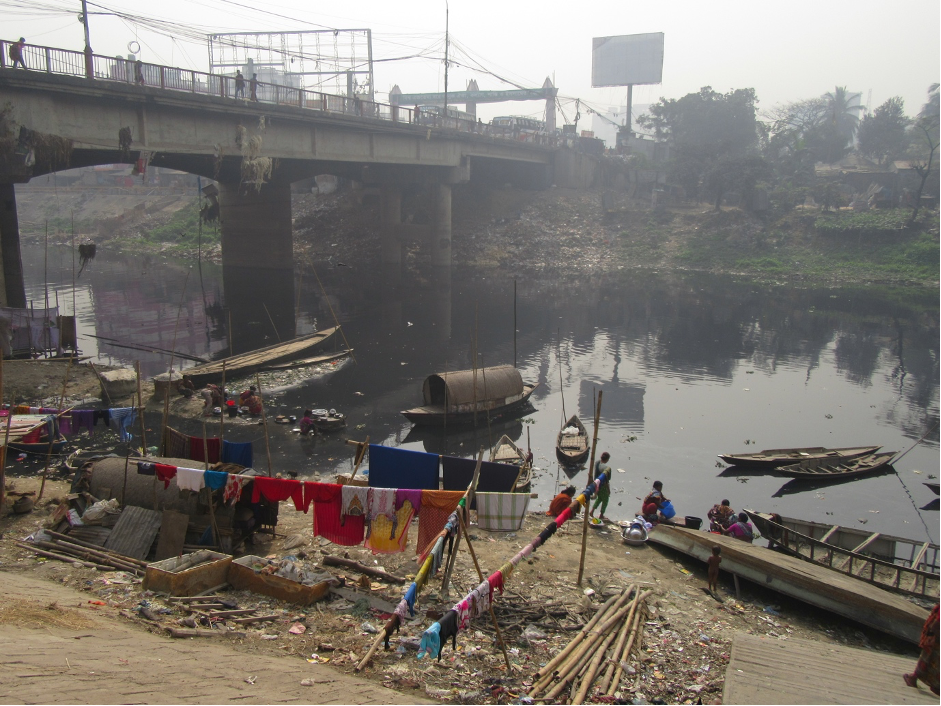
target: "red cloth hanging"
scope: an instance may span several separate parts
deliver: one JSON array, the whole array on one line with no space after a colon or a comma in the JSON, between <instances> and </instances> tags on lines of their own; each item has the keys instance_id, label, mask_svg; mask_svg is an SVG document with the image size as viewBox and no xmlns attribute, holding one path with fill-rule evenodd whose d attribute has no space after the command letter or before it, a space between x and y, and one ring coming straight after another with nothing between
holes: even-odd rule
<instances>
[{"instance_id":1,"label":"red cloth hanging","mask_svg":"<svg viewBox=\"0 0 941 706\"><path fill-rule=\"evenodd\" d=\"M298 511L304 511L305 507L304 500L304 488L300 481L289 479L272 478L256 476L253 483L252 503L258 503L263 495L270 502L280 502L290 498L294 501L295 507Z\"/></svg>"},{"instance_id":2,"label":"red cloth hanging","mask_svg":"<svg viewBox=\"0 0 941 706\"><path fill-rule=\"evenodd\" d=\"M195 437L190 437L189 441L190 459L202 462L207 462L207 460L204 456L204 439ZM208 453L208 463L214 464L220 462L221 450L221 440L218 438L210 438L205 440L206 449Z\"/></svg>"},{"instance_id":3,"label":"red cloth hanging","mask_svg":"<svg viewBox=\"0 0 941 706\"><path fill-rule=\"evenodd\" d=\"M340 521L342 498L342 485L336 484L304 482L304 503L313 503L313 536L321 536L333 543L344 546L355 546L363 543L365 535L365 516L347 515L342 525Z\"/></svg>"},{"instance_id":4,"label":"red cloth hanging","mask_svg":"<svg viewBox=\"0 0 941 706\"><path fill-rule=\"evenodd\" d=\"M166 489L169 487L171 479L175 478L177 471L177 467L168 465L155 463L154 466L155 474L158 479L163 481Z\"/></svg>"}]
</instances>

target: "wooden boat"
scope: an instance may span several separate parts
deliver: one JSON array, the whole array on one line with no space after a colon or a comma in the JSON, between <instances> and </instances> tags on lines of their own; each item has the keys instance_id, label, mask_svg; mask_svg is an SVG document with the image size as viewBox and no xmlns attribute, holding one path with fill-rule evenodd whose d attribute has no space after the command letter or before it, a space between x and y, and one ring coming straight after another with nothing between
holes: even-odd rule
<instances>
[{"instance_id":1,"label":"wooden boat","mask_svg":"<svg viewBox=\"0 0 941 706\"><path fill-rule=\"evenodd\" d=\"M729 465L747 467L774 468L806 460L825 459L830 460L851 459L874 453L881 447L877 446L866 446L864 447L851 447L837 448L813 447L769 449L754 453L738 454L719 454L719 458Z\"/></svg>"},{"instance_id":2,"label":"wooden boat","mask_svg":"<svg viewBox=\"0 0 941 706\"><path fill-rule=\"evenodd\" d=\"M333 327L318 332L299 337L287 342L271 345L245 353L189 368L182 371L197 387L212 383L220 383L222 378L223 363L226 369L226 379L231 380L258 371L268 366L293 360L313 352L332 342L339 331L339 327Z\"/></svg>"},{"instance_id":3,"label":"wooden boat","mask_svg":"<svg viewBox=\"0 0 941 706\"><path fill-rule=\"evenodd\" d=\"M563 464L572 465L580 464L588 457L590 449L587 430L581 422L577 415L573 415L563 426L557 436L556 452L559 459ZM575 428L576 433L565 433L567 429Z\"/></svg>"},{"instance_id":4,"label":"wooden boat","mask_svg":"<svg viewBox=\"0 0 941 706\"><path fill-rule=\"evenodd\" d=\"M432 374L423 383L424 405L400 412L410 421L416 424L444 427L482 423L519 414L539 384L524 384L518 370L511 366L498 366L486 368Z\"/></svg>"},{"instance_id":5,"label":"wooden boat","mask_svg":"<svg viewBox=\"0 0 941 706\"><path fill-rule=\"evenodd\" d=\"M50 451L50 445L48 439L33 443L9 441L8 446L10 450L33 455L47 455ZM61 438L53 441L51 449L52 454L60 454L65 450L68 443L66 439Z\"/></svg>"},{"instance_id":6,"label":"wooden boat","mask_svg":"<svg viewBox=\"0 0 941 706\"><path fill-rule=\"evenodd\" d=\"M34 455L47 455L50 451L49 434L39 437L37 441L24 441L28 438L35 438L34 433L47 425L50 414L13 414L9 422L9 434L7 446L12 451ZM52 443L52 454L60 454L66 448L68 441L59 434ZM0 429L5 432L7 425L6 419L2 419Z\"/></svg>"},{"instance_id":7,"label":"wooden boat","mask_svg":"<svg viewBox=\"0 0 941 706\"><path fill-rule=\"evenodd\" d=\"M346 415L332 409L330 410L313 410L311 417L314 427L319 431L326 432L339 430L346 426Z\"/></svg>"},{"instance_id":8,"label":"wooden boat","mask_svg":"<svg viewBox=\"0 0 941 706\"><path fill-rule=\"evenodd\" d=\"M938 600L939 572L939 546L936 544L849 528L747 510L745 511L769 545L805 560L824 565L831 569L889 590Z\"/></svg>"},{"instance_id":9,"label":"wooden boat","mask_svg":"<svg viewBox=\"0 0 941 706\"><path fill-rule=\"evenodd\" d=\"M507 435L503 435L491 451L490 461L519 467L520 471L512 492L529 492L531 488L532 474L532 465L527 461L527 456Z\"/></svg>"},{"instance_id":10,"label":"wooden boat","mask_svg":"<svg viewBox=\"0 0 941 706\"><path fill-rule=\"evenodd\" d=\"M925 482L924 485L934 492L935 495L939 495L939 482Z\"/></svg>"},{"instance_id":11,"label":"wooden boat","mask_svg":"<svg viewBox=\"0 0 941 706\"><path fill-rule=\"evenodd\" d=\"M808 460L779 468L778 472L786 476L806 480L824 481L832 479L841 479L857 477L877 472L889 466L890 462L897 452L884 452L851 459L829 460L824 459Z\"/></svg>"},{"instance_id":12,"label":"wooden boat","mask_svg":"<svg viewBox=\"0 0 941 706\"><path fill-rule=\"evenodd\" d=\"M712 547L719 544L721 551L722 569L763 587L781 593L895 636L914 644L918 643L928 611L905 597L833 571L827 567L736 539L712 533L689 530L661 523L649 532L648 542L667 547L704 562L712 555Z\"/></svg>"}]
</instances>

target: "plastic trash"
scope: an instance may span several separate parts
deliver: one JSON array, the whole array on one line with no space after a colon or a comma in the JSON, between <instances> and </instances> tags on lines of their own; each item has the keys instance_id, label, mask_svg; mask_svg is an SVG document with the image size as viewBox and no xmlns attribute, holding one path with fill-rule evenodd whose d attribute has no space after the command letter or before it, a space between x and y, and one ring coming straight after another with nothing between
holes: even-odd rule
<instances>
[{"instance_id":1,"label":"plastic trash","mask_svg":"<svg viewBox=\"0 0 941 706\"><path fill-rule=\"evenodd\" d=\"M780 616L781 614L773 606L769 605L770 606L765 606L763 610L764 612L775 616Z\"/></svg>"},{"instance_id":2,"label":"plastic trash","mask_svg":"<svg viewBox=\"0 0 941 706\"><path fill-rule=\"evenodd\" d=\"M531 624L526 626L522 633L522 637L528 641L547 639L549 635L534 625Z\"/></svg>"},{"instance_id":3,"label":"plastic trash","mask_svg":"<svg viewBox=\"0 0 941 706\"><path fill-rule=\"evenodd\" d=\"M365 632L369 634L378 634L378 629L374 626L368 622L364 621L361 625L361 629Z\"/></svg>"}]
</instances>

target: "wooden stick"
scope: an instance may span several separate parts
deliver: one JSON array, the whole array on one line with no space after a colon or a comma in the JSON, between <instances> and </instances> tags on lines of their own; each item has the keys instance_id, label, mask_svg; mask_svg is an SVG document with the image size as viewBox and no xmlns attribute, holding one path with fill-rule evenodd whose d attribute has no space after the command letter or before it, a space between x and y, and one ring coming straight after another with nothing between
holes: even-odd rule
<instances>
[{"instance_id":1,"label":"wooden stick","mask_svg":"<svg viewBox=\"0 0 941 706\"><path fill-rule=\"evenodd\" d=\"M639 602L639 597L635 597L631 611L624 622L614 648L613 655L615 658L623 649L624 644L630 631L636 609ZM612 661L608 666L602 679L600 686L601 692L606 692L609 686L616 667L615 661Z\"/></svg>"},{"instance_id":2,"label":"wooden stick","mask_svg":"<svg viewBox=\"0 0 941 706\"><path fill-rule=\"evenodd\" d=\"M222 360L222 383L221 387L222 393L222 412L220 416L220 462L221 460L222 447L224 443L224 420L228 411L225 386L226 376L226 361Z\"/></svg>"},{"instance_id":3,"label":"wooden stick","mask_svg":"<svg viewBox=\"0 0 941 706\"><path fill-rule=\"evenodd\" d=\"M91 549L101 553L114 556L128 563L137 565L142 568L147 568L148 562L124 555L118 555L114 552L105 549L101 546L63 534L50 530L43 530L48 534L55 539L61 541L61 543L70 544L80 547Z\"/></svg>"},{"instance_id":4,"label":"wooden stick","mask_svg":"<svg viewBox=\"0 0 941 706\"><path fill-rule=\"evenodd\" d=\"M244 637L246 633L242 632L232 631L217 629L208 629L204 630L196 629L190 629L166 627L170 637L175 638L202 637L223 637L227 636Z\"/></svg>"},{"instance_id":5,"label":"wooden stick","mask_svg":"<svg viewBox=\"0 0 941 706\"><path fill-rule=\"evenodd\" d=\"M594 433L590 460L588 481L590 485L594 480L594 472L595 458L597 443L599 422L603 390L599 390L595 412L594 421ZM586 501L585 512L583 520L581 550L577 582L577 586L581 586L584 572L584 568L587 539L587 534L590 511L590 498Z\"/></svg>"},{"instance_id":6,"label":"wooden stick","mask_svg":"<svg viewBox=\"0 0 941 706\"><path fill-rule=\"evenodd\" d=\"M272 471L272 466L270 448L268 429L266 413L262 396L259 376L256 372L256 386L260 403L262 408L262 417L264 429L266 451L269 477Z\"/></svg>"},{"instance_id":7,"label":"wooden stick","mask_svg":"<svg viewBox=\"0 0 941 706\"><path fill-rule=\"evenodd\" d=\"M127 454L125 461L124 474L121 501L122 506L125 504L126 490L128 475L128 470L130 454Z\"/></svg>"},{"instance_id":8,"label":"wooden stick","mask_svg":"<svg viewBox=\"0 0 941 706\"><path fill-rule=\"evenodd\" d=\"M147 452L145 421L144 416L144 404L142 398L142 390L140 366L140 362L138 359L135 363L136 380L138 403L142 440L142 452L145 456Z\"/></svg>"},{"instance_id":9,"label":"wooden stick","mask_svg":"<svg viewBox=\"0 0 941 706\"><path fill-rule=\"evenodd\" d=\"M64 542L47 542L38 540L33 542L34 545L66 554L76 555L81 558L101 564L109 564L114 567L136 574L143 574L144 572L142 568L128 562L122 561L107 554L93 550L68 544Z\"/></svg>"},{"instance_id":10,"label":"wooden stick","mask_svg":"<svg viewBox=\"0 0 941 706\"><path fill-rule=\"evenodd\" d=\"M253 616L233 619L229 621L237 624L244 625L260 622L264 622L277 620L281 615L275 614L269 614L271 615Z\"/></svg>"},{"instance_id":11,"label":"wooden stick","mask_svg":"<svg viewBox=\"0 0 941 706\"><path fill-rule=\"evenodd\" d=\"M100 564L88 561L84 561L77 558L39 549L28 543L17 541L14 543L20 547L31 551L40 556L51 558L73 564L78 563L88 568L103 568ZM107 570L113 570L112 566L103 567Z\"/></svg>"},{"instance_id":12,"label":"wooden stick","mask_svg":"<svg viewBox=\"0 0 941 706\"><path fill-rule=\"evenodd\" d=\"M574 698L571 702L573 705L582 704L594 680L603 659L610 645L618 635L617 631L612 631L605 639L599 649L595 650L594 655L587 668L587 670L577 690Z\"/></svg>"},{"instance_id":13,"label":"wooden stick","mask_svg":"<svg viewBox=\"0 0 941 706\"><path fill-rule=\"evenodd\" d=\"M107 402L109 406L113 403L110 397L110 393L109 393L101 375L98 372L94 364L89 359L88 363L98 379L104 396L107 398Z\"/></svg>"},{"instance_id":14,"label":"wooden stick","mask_svg":"<svg viewBox=\"0 0 941 706\"><path fill-rule=\"evenodd\" d=\"M348 484L352 485L353 478L354 479L359 468L365 458L365 449L368 448L369 440L368 434L364 443L363 441L362 453L357 453L357 461L355 465Z\"/></svg>"},{"instance_id":15,"label":"wooden stick","mask_svg":"<svg viewBox=\"0 0 941 706\"><path fill-rule=\"evenodd\" d=\"M442 583L441 593L446 597L448 594L448 588L463 534L460 530L459 526L456 539L448 563ZM473 501L479 477L483 456L483 447L478 451L478 458L473 477L465 494L465 508L469 511L471 505Z\"/></svg>"},{"instance_id":16,"label":"wooden stick","mask_svg":"<svg viewBox=\"0 0 941 706\"><path fill-rule=\"evenodd\" d=\"M2 448L0 448L0 515L5 505L5 473L6 453L9 436L9 432L13 414L13 405L11 404L8 409L4 442ZM0 406L2 406L3 394L3 374L4 364L2 346L0 346Z\"/></svg>"},{"instance_id":17,"label":"wooden stick","mask_svg":"<svg viewBox=\"0 0 941 706\"><path fill-rule=\"evenodd\" d=\"M511 666L506 647L492 604L488 606L490 614L497 636L499 644L503 654L507 669L507 674L511 675ZM466 542L469 552L471 556L480 581L483 582L485 579L478 562L474 548L468 534ZM459 508L458 516L462 532L467 535L467 531L463 515ZM464 508L465 512L468 509Z\"/></svg>"},{"instance_id":18,"label":"wooden stick","mask_svg":"<svg viewBox=\"0 0 941 706\"><path fill-rule=\"evenodd\" d=\"M378 569L372 568L350 559L336 557L329 555L323 555L321 562L324 566L341 566L356 571L365 575L381 579L392 583L401 584L405 583L406 579L394 575Z\"/></svg>"},{"instance_id":19,"label":"wooden stick","mask_svg":"<svg viewBox=\"0 0 941 706\"><path fill-rule=\"evenodd\" d=\"M646 606L644 603L636 612L632 626L630 630L630 637L619 657L616 650L614 655L615 665L615 669L613 678L607 689L607 695L613 695L617 690L623 670L621 663L627 660L638 633L639 623L646 611ZM652 592L646 590L638 599L638 601L646 601L647 596Z\"/></svg>"}]
</instances>

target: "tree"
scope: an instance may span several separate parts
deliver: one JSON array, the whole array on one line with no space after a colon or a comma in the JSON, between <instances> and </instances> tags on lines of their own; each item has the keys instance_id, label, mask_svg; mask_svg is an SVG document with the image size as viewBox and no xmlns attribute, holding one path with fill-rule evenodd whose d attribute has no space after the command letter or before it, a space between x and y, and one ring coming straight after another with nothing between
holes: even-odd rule
<instances>
[{"instance_id":1,"label":"tree","mask_svg":"<svg viewBox=\"0 0 941 706\"><path fill-rule=\"evenodd\" d=\"M858 148L863 155L883 165L890 163L903 155L908 145L909 139L907 131L912 122L905 114L903 98L891 97L874 110L873 114L863 118L858 129Z\"/></svg>"},{"instance_id":2,"label":"tree","mask_svg":"<svg viewBox=\"0 0 941 706\"><path fill-rule=\"evenodd\" d=\"M844 138L843 147L850 143L855 135L859 122L859 112L863 109L861 105L850 105L853 95L848 92L846 88L837 86L833 92L826 93L823 98L827 101L828 121L837 134Z\"/></svg>"},{"instance_id":3,"label":"tree","mask_svg":"<svg viewBox=\"0 0 941 706\"><path fill-rule=\"evenodd\" d=\"M920 112L915 127L924 141L927 152L927 158L923 160L913 161L912 167L920 177L920 183L916 196L912 214L908 222L910 227L915 223L920 207L921 197L927 180L932 168L933 158L939 143L939 130L941 130L941 106L939 106L939 92L941 85L936 83L929 87L929 99Z\"/></svg>"}]
</instances>

